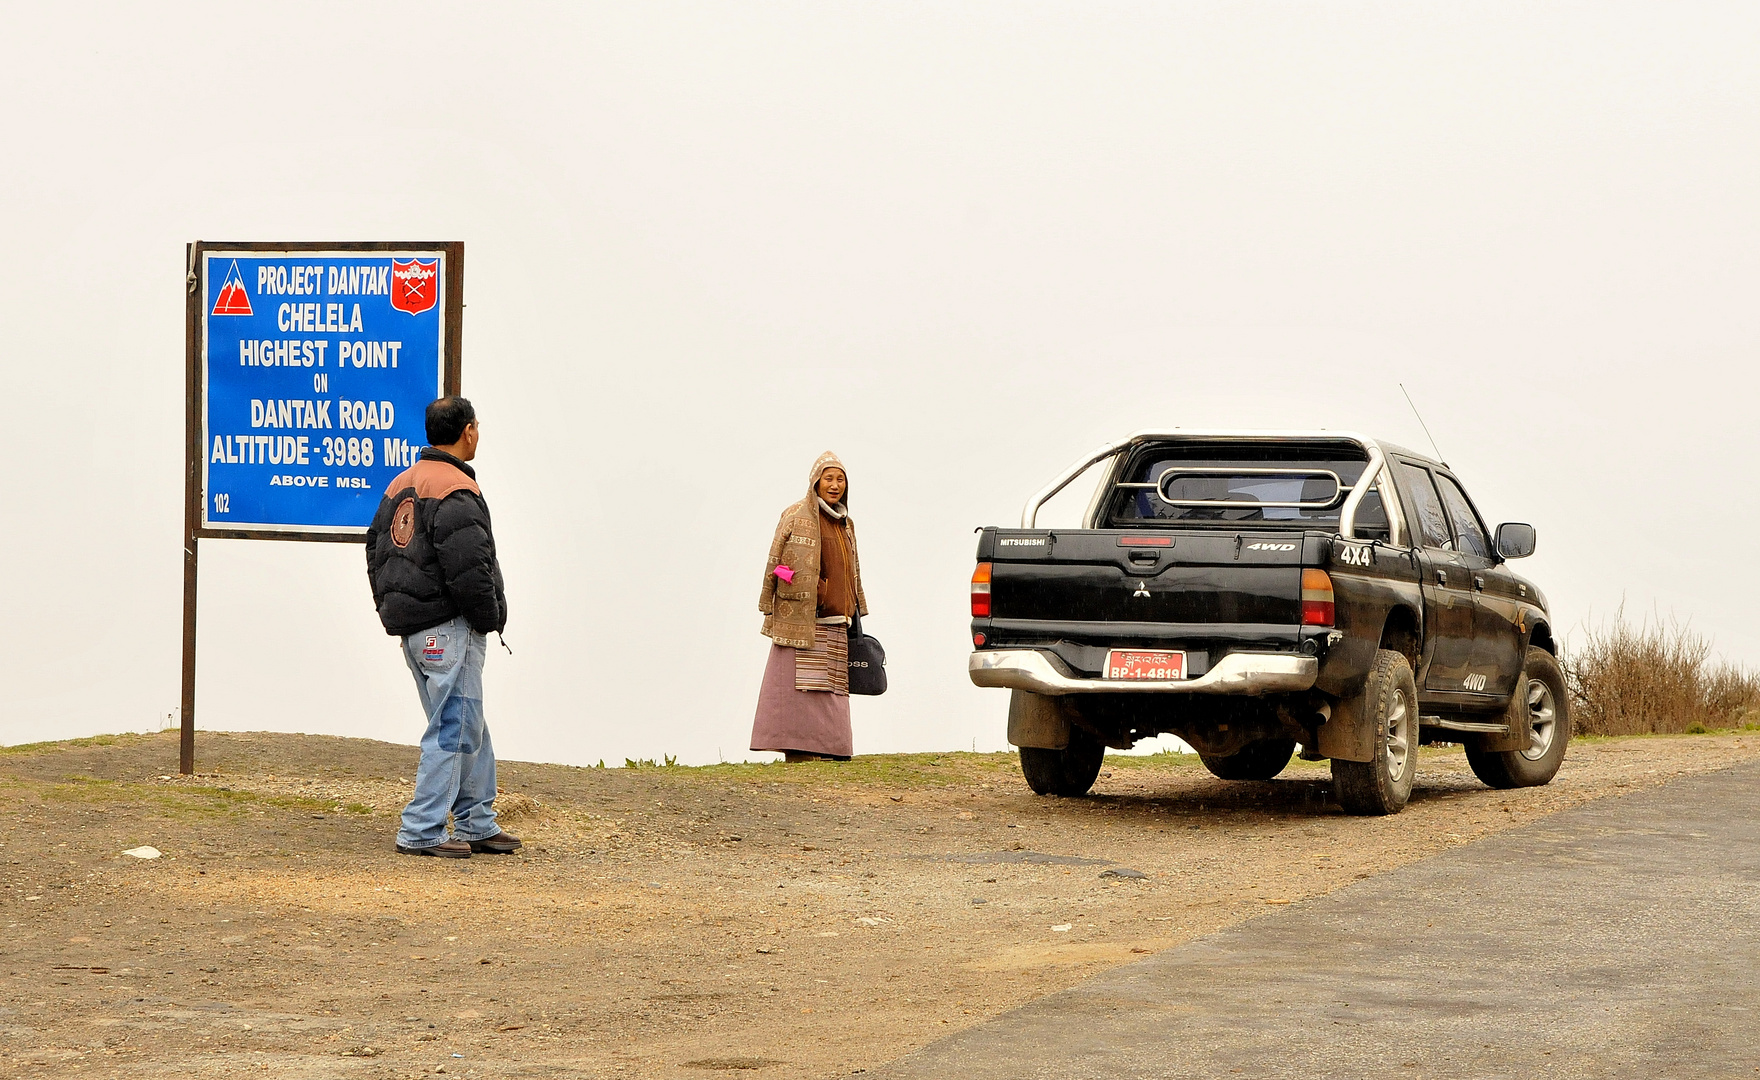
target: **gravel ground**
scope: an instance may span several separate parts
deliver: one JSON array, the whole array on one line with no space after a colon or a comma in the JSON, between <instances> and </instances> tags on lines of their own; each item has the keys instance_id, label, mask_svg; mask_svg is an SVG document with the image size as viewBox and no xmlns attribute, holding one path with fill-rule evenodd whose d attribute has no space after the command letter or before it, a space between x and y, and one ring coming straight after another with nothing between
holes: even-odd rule
<instances>
[{"instance_id":1,"label":"gravel ground","mask_svg":"<svg viewBox=\"0 0 1760 1080\"><path fill-rule=\"evenodd\" d=\"M854 762L602 770L503 762L504 825L528 840L522 855L453 861L395 856L391 841L417 757L414 747L315 736L203 733L197 777L173 776L174 736L126 736L0 752L0 783L13 793L23 824L1 844L0 919L7 931L0 1002L0 1075L363 1077L702 1077L706 1071L807 1078L854 1073L1110 967L1564 808L1760 756L1760 733L1576 741L1558 778L1546 788L1497 793L1476 782L1457 748L1426 748L1413 804L1393 819L1346 818L1329 799L1326 766L1296 762L1272 783L1217 782L1190 757L1110 758L1092 799L1044 801L1028 793L1011 754L868 756ZM121 854L144 844L163 853L145 860Z\"/></svg>"}]
</instances>

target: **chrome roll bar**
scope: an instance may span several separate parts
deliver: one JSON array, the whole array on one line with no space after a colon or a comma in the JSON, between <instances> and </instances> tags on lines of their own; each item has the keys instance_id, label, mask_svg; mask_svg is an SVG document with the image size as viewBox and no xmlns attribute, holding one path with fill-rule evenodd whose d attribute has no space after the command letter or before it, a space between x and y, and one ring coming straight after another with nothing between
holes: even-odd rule
<instances>
[{"instance_id":1,"label":"chrome roll bar","mask_svg":"<svg viewBox=\"0 0 1760 1080\"><path fill-rule=\"evenodd\" d=\"M1090 454L1076 461L1050 483L1030 498L1023 508L1020 528L1032 530L1035 526L1037 513L1043 504L1052 498L1095 464L1116 455L1135 440L1135 435L1098 448Z\"/></svg>"},{"instance_id":2,"label":"chrome roll bar","mask_svg":"<svg viewBox=\"0 0 1760 1080\"><path fill-rule=\"evenodd\" d=\"M1115 456L1135 443L1152 439L1242 438L1263 441L1321 438L1354 442L1368 453L1368 461L1358 482L1351 487L1341 512L1339 535L1354 540L1356 515L1370 488L1383 481L1383 503L1388 506L1390 527L1399 530L1393 523L1397 499L1394 495L1387 459L1376 441L1367 437L1343 431L1288 432L1238 431L1176 431L1140 431L1120 440L1102 446L1078 459L1027 501L1021 515L1021 529L1035 529L1037 514L1043 505L1094 465Z\"/></svg>"},{"instance_id":3,"label":"chrome roll bar","mask_svg":"<svg viewBox=\"0 0 1760 1080\"><path fill-rule=\"evenodd\" d=\"M1123 489L1145 489L1155 491L1162 502L1170 506L1194 508L1266 508L1329 509L1338 502L1342 493L1350 491L1334 471L1296 468L1257 468L1242 467L1223 469L1186 468L1167 469L1155 483L1119 483L1113 486ZM1171 496L1169 490L1173 482L1189 477L1212 477L1231 478L1239 476L1294 477L1328 479L1333 484L1333 493L1324 499L1268 501L1178 499Z\"/></svg>"},{"instance_id":4,"label":"chrome roll bar","mask_svg":"<svg viewBox=\"0 0 1760 1080\"><path fill-rule=\"evenodd\" d=\"M1370 443L1367 448L1369 453L1369 461L1357 483L1353 487L1341 512L1339 532L1341 536L1350 539L1357 539L1355 532L1355 521L1357 512L1368 491L1381 477L1386 467L1385 457L1378 444ZM1383 497L1384 505L1391 501L1385 493ZM1389 509L1390 526L1393 514Z\"/></svg>"}]
</instances>

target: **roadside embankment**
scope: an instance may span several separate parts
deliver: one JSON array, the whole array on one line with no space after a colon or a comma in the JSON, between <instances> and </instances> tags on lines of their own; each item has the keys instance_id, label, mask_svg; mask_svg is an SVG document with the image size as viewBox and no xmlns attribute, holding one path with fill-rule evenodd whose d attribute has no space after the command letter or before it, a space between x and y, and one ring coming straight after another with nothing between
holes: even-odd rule
<instances>
[{"instance_id":1,"label":"roadside embankment","mask_svg":"<svg viewBox=\"0 0 1760 1080\"><path fill-rule=\"evenodd\" d=\"M0 1014L10 1075L201 1076L398 1077L422 1074L686 1077L724 1070L788 1077L846 1075L1105 969L1424 857L1566 808L1760 756L1760 732L1706 736L1577 740L1551 786L1499 793L1477 783L1457 748L1425 748L1412 805L1395 818L1346 818L1330 800L1326 768L1297 761L1272 783L1217 782L1191 756L1110 757L1091 799L1043 800L1028 793L1011 754L897 755L833 763L602 770L503 762L507 828L528 840L524 855L453 862L393 855L391 838L417 755L413 747L318 736L204 733L197 778L172 777L175 737L142 735L0 752L0 774L21 822L4 840L0 919L9 936ZM163 854L148 860L121 854L147 844Z\"/></svg>"}]
</instances>

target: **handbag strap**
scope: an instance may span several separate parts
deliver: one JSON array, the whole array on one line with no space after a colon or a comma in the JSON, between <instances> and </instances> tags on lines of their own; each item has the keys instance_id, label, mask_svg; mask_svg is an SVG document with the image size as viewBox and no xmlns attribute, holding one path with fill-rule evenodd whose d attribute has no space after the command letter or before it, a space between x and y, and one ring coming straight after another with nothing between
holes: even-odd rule
<instances>
[{"instance_id":1,"label":"handbag strap","mask_svg":"<svg viewBox=\"0 0 1760 1080\"><path fill-rule=\"evenodd\" d=\"M853 608L848 632L850 640L854 641L862 636L860 617L861 598L860 593L856 550L852 535L854 527L849 523L846 512L845 518L839 520L838 525L843 532L844 545L848 555L849 570L851 581Z\"/></svg>"}]
</instances>

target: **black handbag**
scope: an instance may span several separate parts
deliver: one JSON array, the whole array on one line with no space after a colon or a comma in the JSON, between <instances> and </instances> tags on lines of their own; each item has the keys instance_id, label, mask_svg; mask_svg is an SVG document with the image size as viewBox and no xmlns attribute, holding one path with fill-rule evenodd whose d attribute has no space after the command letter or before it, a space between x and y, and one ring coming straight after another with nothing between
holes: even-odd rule
<instances>
[{"instance_id":1,"label":"black handbag","mask_svg":"<svg viewBox=\"0 0 1760 1080\"><path fill-rule=\"evenodd\" d=\"M887 683L885 651L879 640L862 632L859 610L852 618L848 633L848 690L851 695L877 696L886 692Z\"/></svg>"}]
</instances>

